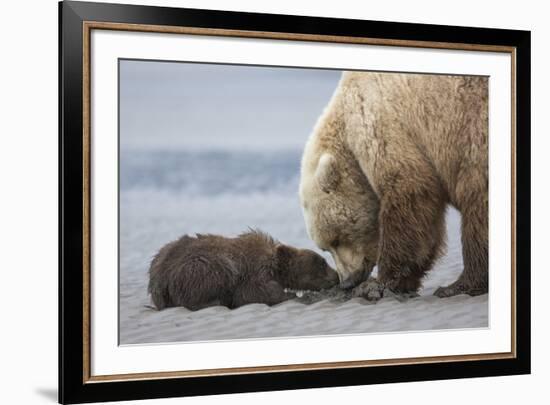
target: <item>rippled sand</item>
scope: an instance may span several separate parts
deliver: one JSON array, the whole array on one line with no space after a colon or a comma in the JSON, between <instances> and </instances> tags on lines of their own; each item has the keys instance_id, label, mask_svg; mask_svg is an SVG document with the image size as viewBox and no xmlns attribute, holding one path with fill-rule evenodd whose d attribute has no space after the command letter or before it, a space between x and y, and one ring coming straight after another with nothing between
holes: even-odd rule
<instances>
[{"instance_id":1,"label":"rippled sand","mask_svg":"<svg viewBox=\"0 0 550 405\"><path fill-rule=\"evenodd\" d=\"M121 277L120 322L120 344L234 339L385 332L488 327L488 295L473 297L463 295L445 299L441 299L432 295L437 287L448 284L457 278L462 268L461 249L458 232L460 221L459 214L452 210L448 216L449 240L448 252L428 275L419 296L402 303L393 298L385 298L374 304L360 298L345 299L341 297L331 297L306 306L301 299L291 300L272 307L261 304L252 304L233 310L218 306L193 312L183 308L173 308L160 311L153 309L146 291L147 281L147 263L140 264L142 271L122 272ZM136 252L135 260L144 253Z\"/></svg>"}]
</instances>

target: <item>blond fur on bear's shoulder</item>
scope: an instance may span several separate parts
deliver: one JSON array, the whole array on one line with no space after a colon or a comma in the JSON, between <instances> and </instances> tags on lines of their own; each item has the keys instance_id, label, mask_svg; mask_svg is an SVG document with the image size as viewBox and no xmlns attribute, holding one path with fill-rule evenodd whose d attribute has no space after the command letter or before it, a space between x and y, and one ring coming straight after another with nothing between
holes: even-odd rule
<instances>
[{"instance_id":1,"label":"blond fur on bear's shoulder","mask_svg":"<svg viewBox=\"0 0 550 405\"><path fill-rule=\"evenodd\" d=\"M447 190L451 192L451 197L457 197L452 192L460 175L461 166L456 163L460 160L463 166L472 165L488 166L488 81L487 77L363 72L344 72L337 88L329 104L319 119L305 147L302 162L302 176L305 183L312 179L322 153L336 154L338 162L351 152L377 193L384 192L376 186L383 183L389 172L418 166L419 161L428 161L440 175Z\"/></svg>"}]
</instances>

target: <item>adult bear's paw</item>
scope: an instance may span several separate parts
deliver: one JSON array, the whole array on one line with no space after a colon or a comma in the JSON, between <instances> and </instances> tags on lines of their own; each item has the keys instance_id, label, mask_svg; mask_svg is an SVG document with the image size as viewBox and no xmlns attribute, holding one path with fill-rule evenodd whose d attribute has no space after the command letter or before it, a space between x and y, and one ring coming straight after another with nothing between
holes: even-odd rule
<instances>
[{"instance_id":1,"label":"adult bear's paw","mask_svg":"<svg viewBox=\"0 0 550 405\"><path fill-rule=\"evenodd\" d=\"M353 289L352 294L353 297L361 297L367 300L372 301L377 301L384 297L389 295L393 295L390 290L385 287L386 286L374 278L369 278L368 280L363 282Z\"/></svg>"},{"instance_id":2,"label":"adult bear's paw","mask_svg":"<svg viewBox=\"0 0 550 405\"><path fill-rule=\"evenodd\" d=\"M473 288L466 285L461 279L448 286L443 287L439 287L433 294L441 298L446 298L462 294L466 294L471 296L475 296L479 295L486 294L488 291L487 287Z\"/></svg>"},{"instance_id":3,"label":"adult bear's paw","mask_svg":"<svg viewBox=\"0 0 550 405\"><path fill-rule=\"evenodd\" d=\"M383 298L391 297L401 302L405 302L413 298L419 297L418 292L394 292L384 284L374 278L370 278L352 290L352 297L361 297L369 301L375 302Z\"/></svg>"}]
</instances>

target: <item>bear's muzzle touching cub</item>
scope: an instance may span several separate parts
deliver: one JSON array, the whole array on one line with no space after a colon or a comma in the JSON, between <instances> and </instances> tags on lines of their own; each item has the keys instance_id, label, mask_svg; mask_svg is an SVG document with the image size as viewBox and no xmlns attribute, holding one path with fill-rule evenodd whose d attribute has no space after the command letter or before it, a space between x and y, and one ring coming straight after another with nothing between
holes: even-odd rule
<instances>
[{"instance_id":1,"label":"bear's muzzle touching cub","mask_svg":"<svg viewBox=\"0 0 550 405\"><path fill-rule=\"evenodd\" d=\"M322 257L311 250L297 249L280 243L264 233L257 231L251 231L234 238L212 235L185 236L164 246L153 259L149 271L150 279L148 289L154 304L159 310L169 307L182 306L192 310L218 305L234 308L251 303L262 303L273 305L297 296L285 289L306 290L318 290L330 288L338 283L338 276Z\"/></svg>"}]
</instances>

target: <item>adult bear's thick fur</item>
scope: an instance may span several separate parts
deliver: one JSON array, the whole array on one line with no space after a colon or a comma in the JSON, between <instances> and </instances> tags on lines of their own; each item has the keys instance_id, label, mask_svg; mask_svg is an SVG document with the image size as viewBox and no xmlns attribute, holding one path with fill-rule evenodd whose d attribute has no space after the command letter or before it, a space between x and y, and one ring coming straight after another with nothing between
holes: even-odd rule
<instances>
[{"instance_id":1,"label":"adult bear's thick fur","mask_svg":"<svg viewBox=\"0 0 550 405\"><path fill-rule=\"evenodd\" d=\"M449 286L437 289L436 295L443 297L463 293L474 295L488 292L488 81L486 77L382 73L346 72L307 144L303 155L300 194L309 234L319 247L330 251L335 259L342 284L349 288L367 279L374 265L378 264L378 285L402 293L414 292L420 287L422 278L444 250L446 205L451 204L461 212L464 269L458 280Z\"/></svg>"}]
</instances>

